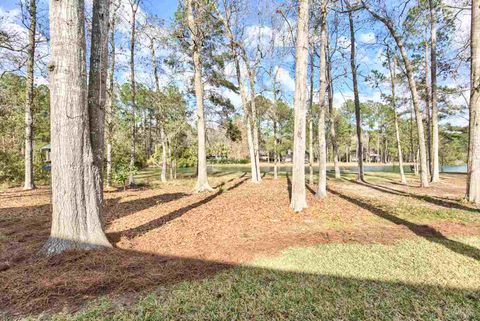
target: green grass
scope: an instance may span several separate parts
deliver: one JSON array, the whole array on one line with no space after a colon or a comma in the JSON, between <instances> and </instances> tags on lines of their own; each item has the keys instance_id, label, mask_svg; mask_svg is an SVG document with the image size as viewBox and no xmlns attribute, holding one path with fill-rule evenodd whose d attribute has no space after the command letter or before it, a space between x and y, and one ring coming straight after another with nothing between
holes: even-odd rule
<instances>
[{"instance_id":1,"label":"green grass","mask_svg":"<svg viewBox=\"0 0 480 321\"><path fill-rule=\"evenodd\" d=\"M441 244L419 238L414 240L400 242L394 245L329 244L306 248L292 248L275 257L259 259L247 266L236 267L218 274L214 278L201 281L187 282L164 288L143 298L132 306L122 307L108 300L97 301L78 315L58 314L53 320L239 320L444 320L480 320L480 261L451 250ZM480 251L480 238L462 238L456 241Z\"/></svg>"}]
</instances>

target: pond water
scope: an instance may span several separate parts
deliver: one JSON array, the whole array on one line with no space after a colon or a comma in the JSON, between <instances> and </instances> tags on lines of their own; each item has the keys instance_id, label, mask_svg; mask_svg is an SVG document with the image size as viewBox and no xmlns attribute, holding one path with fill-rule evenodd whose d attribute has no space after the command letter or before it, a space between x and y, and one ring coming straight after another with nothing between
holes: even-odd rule
<instances>
[{"instance_id":1,"label":"pond water","mask_svg":"<svg viewBox=\"0 0 480 321\"><path fill-rule=\"evenodd\" d=\"M241 171L250 172L250 165L237 165L233 166L225 165L208 165L208 172L213 174L218 173L238 172ZM363 168L365 172L399 172L399 165L367 165ZM450 165L441 167L441 172L446 173L466 173L467 169L467 165ZM339 166L342 173L357 172L357 166L348 165L350 166ZM284 174L292 172L292 166L280 166L278 166L278 173ZM177 171L181 174L195 174L196 168L181 168ZM261 166L261 173L269 173L273 172L273 165L271 166ZM412 171L410 165L406 165L404 168L405 173L411 173ZM327 166L327 171L334 171L334 166ZM308 172L308 166L305 166L306 172ZM317 168L315 165L314 169L316 172Z\"/></svg>"}]
</instances>

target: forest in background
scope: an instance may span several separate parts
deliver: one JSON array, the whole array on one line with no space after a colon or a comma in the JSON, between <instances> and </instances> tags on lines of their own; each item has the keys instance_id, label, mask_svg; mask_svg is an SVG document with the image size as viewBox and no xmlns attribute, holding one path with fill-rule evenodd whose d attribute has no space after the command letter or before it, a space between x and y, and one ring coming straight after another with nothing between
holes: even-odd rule
<instances>
[{"instance_id":1,"label":"forest in background","mask_svg":"<svg viewBox=\"0 0 480 321\"><path fill-rule=\"evenodd\" d=\"M294 70L291 60L295 53L293 38L295 9L294 4L261 2L251 8L247 2L205 3L198 23L208 29L208 34L202 34L203 81L205 88L206 138L207 157L210 163L249 163L249 155L245 117L251 113L251 100L255 100L255 123L258 128L258 152L263 161L288 160L292 152L294 119L290 70ZM173 19L166 21L148 11L149 3L133 1L112 1L111 6L109 45L109 81L106 138L111 146L111 176L121 181L131 166L131 146L135 144L134 166L137 170L149 166L166 166L166 176L176 168L197 166L194 90L191 80L193 65L189 58L190 37L185 22L185 6L180 3ZM33 168L35 179L45 183L50 175L42 148L50 144L50 107L47 71L49 33L47 19L46 3L37 0L36 7L40 8L32 19L29 0L19 3L18 17L6 14L0 19L0 65L2 69L0 89L0 182L9 185L18 185L24 181L25 159L25 107L27 103L29 48L25 30L11 28L12 23L20 21L27 28L32 21L36 23L33 74L36 80L33 85L32 116ZM360 88L360 109L364 160L387 163L398 162L392 96L389 87L387 54L395 55L394 45L383 30L367 34L364 29L378 31L378 26L363 10L353 12L362 39L356 42L361 55L358 63ZM466 121L458 121L458 117L465 118L467 85L464 74L469 62L467 47L457 45L458 20L465 8L446 3L437 3L438 37L437 43L438 79L439 156L442 165L467 163L468 131ZM332 100L326 124L327 160L332 163L336 154L342 163L355 160L357 153L354 98L350 96L351 72L349 68L350 36L347 15L341 8L344 2L329 3L328 18L329 63L333 66L329 84L345 98ZM401 29L413 65L421 99L422 111L428 146L432 146L432 119L429 77L430 39L428 24L429 1L420 1L415 5L409 5L395 18ZM406 76L400 65L397 77L397 107L400 141L406 162L417 162L418 136ZM314 45L309 52L309 97L307 136L313 142L306 149L306 158L313 150L314 162L318 160L318 87L319 47ZM238 103L240 90L234 69L236 59L244 72L244 90L248 95L245 107ZM309 30L312 44L319 36L317 6L314 2ZM231 8L230 29L222 24L220 8ZM231 52L230 30L239 46L239 58ZM136 70L134 99L132 93L131 66ZM87 15L87 37L92 28ZM454 86L454 80L465 88Z\"/></svg>"}]
</instances>

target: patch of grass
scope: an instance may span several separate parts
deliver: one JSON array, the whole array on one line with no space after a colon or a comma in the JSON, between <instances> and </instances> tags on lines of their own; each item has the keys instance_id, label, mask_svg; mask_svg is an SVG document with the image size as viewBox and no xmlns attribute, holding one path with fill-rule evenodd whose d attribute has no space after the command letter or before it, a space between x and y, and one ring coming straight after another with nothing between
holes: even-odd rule
<instances>
[{"instance_id":1,"label":"patch of grass","mask_svg":"<svg viewBox=\"0 0 480 321\"><path fill-rule=\"evenodd\" d=\"M212 278L201 281L187 282L160 289L138 301L134 306L122 307L111 301L102 300L75 315L61 314L54 316L54 320L276 320L480 320L480 262L452 251L438 244L419 238L411 241L404 241L392 246L381 245L333 244L304 248L293 248L276 257L260 259L247 266L241 266L221 273ZM465 238L458 241L480 249L480 238Z\"/></svg>"}]
</instances>

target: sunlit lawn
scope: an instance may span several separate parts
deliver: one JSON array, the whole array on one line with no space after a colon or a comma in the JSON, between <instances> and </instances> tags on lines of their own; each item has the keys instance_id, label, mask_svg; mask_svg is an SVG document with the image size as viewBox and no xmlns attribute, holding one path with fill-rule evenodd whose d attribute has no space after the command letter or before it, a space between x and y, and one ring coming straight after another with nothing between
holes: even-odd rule
<instances>
[{"instance_id":1,"label":"sunlit lawn","mask_svg":"<svg viewBox=\"0 0 480 321\"><path fill-rule=\"evenodd\" d=\"M194 282L186 282L170 287L159 288L157 292L145 297L132 307L121 307L110 301L95 302L83 312L74 316L61 314L56 316L54 320L480 320L480 262L473 258L456 253L437 243L419 238L391 245L331 244L305 248L291 248L279 256L266 258L221 273L210 279ZM479 251L480 238L472 237L456 240Z\"/></svg>"}]
</instances>

